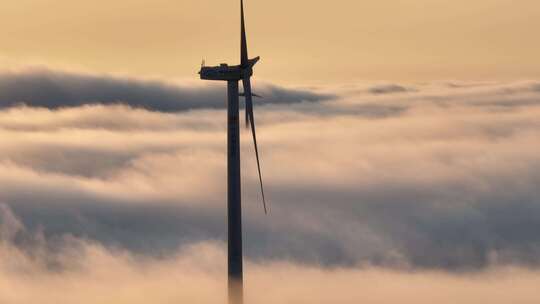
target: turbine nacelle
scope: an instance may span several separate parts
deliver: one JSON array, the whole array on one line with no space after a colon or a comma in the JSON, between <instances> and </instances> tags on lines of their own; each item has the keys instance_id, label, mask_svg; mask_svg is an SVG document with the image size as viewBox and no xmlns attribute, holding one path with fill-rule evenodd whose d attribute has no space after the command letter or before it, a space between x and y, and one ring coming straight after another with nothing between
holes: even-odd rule
<instances>
[{"instance_id":1,"label":"turbine nacelle","mask_svg":"<svg viewBox=\"0 0 540 304\"><path fill-rule=\"evenodd\" d=\"M221 64L218 66L208 66L202 65L199 73L201 79L205 80L226 81L237 80L241 80L247 77L251 77L253 74L253 68L260 59L259 55L257 57L248 60L248 63L246 67L239 65L230 66L227 64Z\"/></svg>"},{"instance_id":2,"label":"turbine nacelle","mask_svg":"<svg viewBox=\"0 0 540 304\"><path fill-rule=\"evenodd\" d=\"M226 64L222 64L218 66L202 66L200 72L200 78L204 80L225 81L239 81L242 77L242 68L238 65L234 66L230 66Z\"/></svg>"}]
</instances>

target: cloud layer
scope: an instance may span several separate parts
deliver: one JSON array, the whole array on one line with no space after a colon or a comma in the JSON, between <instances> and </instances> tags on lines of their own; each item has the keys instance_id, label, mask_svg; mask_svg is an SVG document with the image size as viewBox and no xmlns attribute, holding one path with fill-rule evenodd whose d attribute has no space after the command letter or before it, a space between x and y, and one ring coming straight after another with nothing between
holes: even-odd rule
<instances>
[{"instance_id":1,"label":"cloud layer","mask_svg":"<svg viewBox=\"0 0 540 304\"><path fill-rule=\"evenodd\" d=\"M64 247L60 250L49 250L41 232L32 232L3 204L0 211L2 233L0 237L0 301L10 304L42 303L47 304L146 303L150 300L154 303L226 303L225 251L222 245L211 242L203 242L185 247L174 255L166 258L150 258L119 249L106 248L95 242L67 235L62 237ZM439 271L405 272L379 268L354 268L324 269L319 267L285 262L255 263L247 261L245 302L272 304L292 302L297 303L338 303L349 304L361 302L374 303L454 303L473 303L484 302L500 304L516 301L520 303L532 304L537 302L537 287L540 282L540 273L518 268L497 268L472 276L457 275ZM34 247L30 253L12 244L23 240Z\"/></svg>"},{"instance_id":2,"label":"cloud layer","mask_svg":"<svg viewBox=\"0 0 540 304\"><path fill-rule=\"evenodd\" d=\"M70 73L44 69L30 69L21 71L0 73L0 108L7 108L19 104L25 104L29 106L53 109L68 107L75 107L90 104L124 104L134 107L163 112L176 112L194 109L215 108L224 108L226 103L224 99L225 85L201 86L187 86L159 80L144 80L132 78L85 74ZM269 104L276 103L288 103L311 102L326 100L333 96L320 94L304 90L290 89L268 84L264 84L256 88L258 94L265 96L264 102Z\"/></svg>"},{"instance_id":3,"label":"cloud layer","mask_svg":"<svg viewBox=\"0 0 540 304\"><path fill-rule=\"evenodd\" d=\"M400 86L408 90L392 90L392 94L373 93L373 88L390 87L381 84L317 88L313 96L340 96L324 102L298 103L283 97L284 103L273 103L257 108L258 133L271 215L264 217L257 185L256 166L248 132L242 134L245 251L254 289L275 283L267 277L285 277L329 288L317 296L327 302L325 295L343 295L339 303L353 303L362 298L351 296L350 282L364 282L364 277L382 284L391 284L419 304L423 300L405 291L408 281L421 289L429 281L434 281L432 288L442 295L458 292L481 301L505 301L489 293L485 283L492 279L504 287L508 273L523 275L523 303L534 297L527 288L538 283L537 269L540 264L540 155L540 93L538 82L508 83L437 83ZM91 281L102 276L123 276L135 278L126 285L155 288L142 282L147 274L168 289L166 269L185 269L195 277L176 277L180 282L199 282L209 288L221 283L224 264L226 175L225 150L225 111L218 108L162 113L157 107L103 102L81 105L77 102L69 107L10 106L0 111L0 200L3 204L1 220L4 256L14 256L22 260L2 265L2 277L13 277L16 287L29 292L34 285L25 286L20 276L37 271L47 283L60 272L57 283L71 277L103 293L105 287ZM278 291L299 303L315 303L307 291L296 294L284 287ZM207 253L214 264L199 260L194 251ZM467 284L475 284L478 294L467 293ZM378 303L381 295L364 293ZM71 256L86 256L78 265ZM250 296L266 304L255 291ZM200 302L217 301L218 294ZM24 303L24 299L13 298L10 303ZM162 290L176 300L173 290ZM284 302L279 297L266 303ZM302 284L292 284L299 291Z\"/></svg>"}]
</instances>

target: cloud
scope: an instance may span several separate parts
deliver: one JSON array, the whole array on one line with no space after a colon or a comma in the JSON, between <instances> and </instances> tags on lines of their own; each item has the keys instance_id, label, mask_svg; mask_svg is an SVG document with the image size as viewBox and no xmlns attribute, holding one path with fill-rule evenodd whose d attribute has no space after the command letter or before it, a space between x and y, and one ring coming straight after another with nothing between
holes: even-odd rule
<instances>
[{"instance_id":1,"label":"cloud","mask_svg":"<svg viewBox=\"0 0 540 304\"><path fill-rule=\"evenodd\" d=\"M271 213L266 218L261 210L256 171L249 134L242 133L245 254L254 264L287 263L325 269L381 267L385 269L415 271L472 272L511 266L537 268L540 264L540 239L536 233L540 227L539 155L540 108L533 101L539 97L533 83L506 83L453 87L437 84L419 85L409 94L374 95L356 88L340 93L340 98L321 103L274 104L257 109L258 130L264 175ZM85 105L71 108L49 109L25 106L3 109L0 115L0 198L27 229L43 231L40 238L45 244L55 244L66 234L106 249L149 258L174 258L181 250L206 242L224 243L225 237L225 111L210 109L172 113L163 113L121 105ZM331 87L313 90L336 95ZM501 102L509 106L493 106Z\"/></svg>"},{"instance_id":2,"label":"cloud","mask_svg":"<svg viewBox=\"0 0 540 304\"><path fill-rule=\"evenodd\" d=\"M368 92L372 94L388 94L399 93L408 92L411 90L403 86L395 84L382 84L380 85L373 86L368 89Z\"/></svg>"},{"instance_id":3,"label":"cloud","mask_svg":"<svg viewBox=\"0 0 540 304\"><path fill-rule=\"evenodd\" d=\"M80 74L44 69L32 69L15 72L0 72L0 108L7 108L20 104L51 109L74 107L91 104L124 104L134 107L163 112L175 112L195 109L216 108L224 108L226 103L225 96L225 85L189 86L156 80L145 80L123 77L116 77L105 75ZM304 102L315 102L330 99L334 96L321 94L304 90L284 88L269 84L264 84L256 87L259 94L265 96L264 103L271 104L286 104Z\"/></svg>"},{"instance_id":4,"label":"cloud","mask_svg":"<svg viewBox=\"0 0 540 304\"><path fill-rule=\"evenodd\" d=\"M224 243L207 241L189 245L167 257L146 257L118 248L104 247L100 243L70 235L59 236L55 247L48 247L43 241L42 232L25 226L6 205L0 205L0 222L3 233L0 238L0 302L8 304L42 303L46 304L91 303L148 303L192 302L199 303L226 303L226 261ZM517 301L521 303L534 303L537 298L537 287L540 282L540 273L521 268L508 267L491 269L471 276L467 276L438 271L418 271L406 272L374 267L355 267L328 269L307 265L282 261L260 263L248 259L245 264L245 301L267 304L275 304L287 302L301 303L357 303L362 301L377 303L453 303L457 300L461 303L487 302L496 304ZM24 250L30 243L32 247L32 252ZM21 245L20 239L29 240Z\"/></svg>"}]
</instances>

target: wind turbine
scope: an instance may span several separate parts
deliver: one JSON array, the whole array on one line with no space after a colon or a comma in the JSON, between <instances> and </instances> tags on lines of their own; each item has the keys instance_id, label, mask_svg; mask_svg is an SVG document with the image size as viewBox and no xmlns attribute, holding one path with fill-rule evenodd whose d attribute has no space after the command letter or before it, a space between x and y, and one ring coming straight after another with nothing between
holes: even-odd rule
<instances>
[{"instance_id":1,"label":"wind turbine","mask_svg":"<svg viewBox=\"0 0 540 304\"><path fill-rule=\"evenodd\" d=\"M227 81L228 109L228 127L227 132L228 136L228 199L227 203L228 215L228 291L230 304L243 304L243 267L242 244L241 197L240 150L239 105L239 95L245 96L245 118L246 126L251 129L255 150L260 186L265 214L267 213L257 142L253 109L253 96L258 96L252 93L251 80L254 65L259 61L260 56L249 60L246 35L243 0L241 0L241 48L240 65L230 66L226 64L210 67L203 65L199 73L202 80ZM244 92L239 94L239 81L242 81Z\"/></svg>"}]
</instances>

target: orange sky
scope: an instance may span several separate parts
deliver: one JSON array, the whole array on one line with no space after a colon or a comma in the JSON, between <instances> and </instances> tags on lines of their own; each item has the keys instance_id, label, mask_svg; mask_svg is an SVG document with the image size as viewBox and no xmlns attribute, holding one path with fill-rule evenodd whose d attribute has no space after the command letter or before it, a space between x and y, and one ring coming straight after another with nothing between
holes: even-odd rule
<instances>
[{"instance_id":1,"label":"orange sky","mask_svg":"<svg viewBox=\"0 0 540 304\"><path fill-rule=\"evenodd\" d=\"M527 79L540 77L540 41L535 38L540 27L540 2L533 0L486 0L464 1L431 0L325 1L246 0L248 33L252 55L262 55L263 60L257 68L257 77L283 83L338 82L353 80L392 80L409 81L443 79ZM238 59L238 1L182 0L122 0L112 1L21 0L4 2L0 14L0 36L4 40L0 49L0 67L13 67L40 64L62 68L78 69L87 71L182 78L195 78L202 56L210 63L228 62L235 63Z\"/></svg>"}]
</instances>

